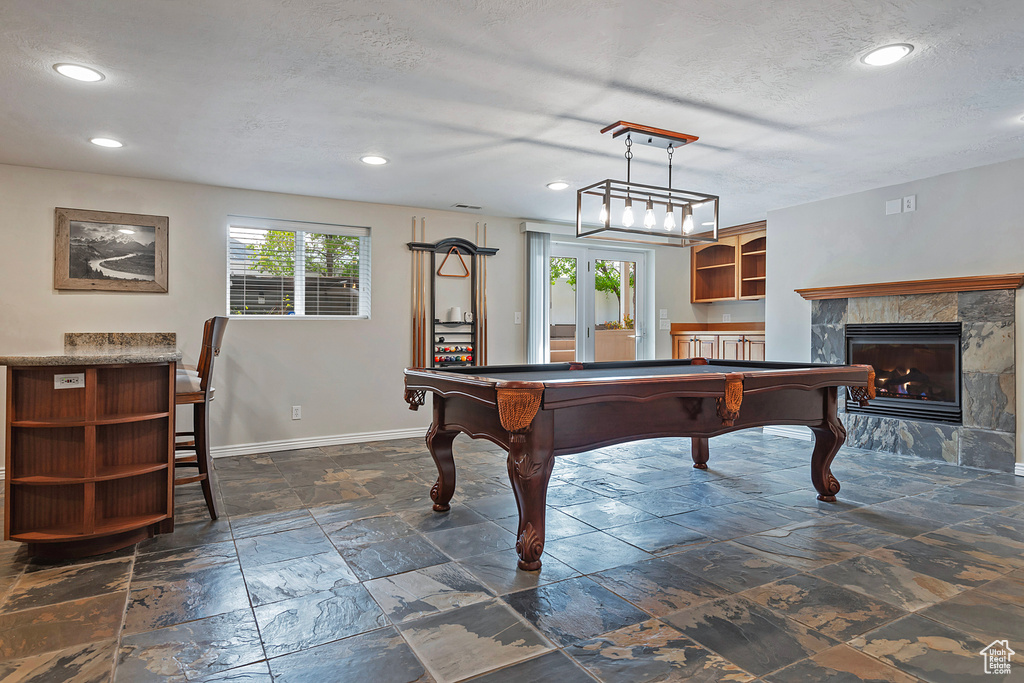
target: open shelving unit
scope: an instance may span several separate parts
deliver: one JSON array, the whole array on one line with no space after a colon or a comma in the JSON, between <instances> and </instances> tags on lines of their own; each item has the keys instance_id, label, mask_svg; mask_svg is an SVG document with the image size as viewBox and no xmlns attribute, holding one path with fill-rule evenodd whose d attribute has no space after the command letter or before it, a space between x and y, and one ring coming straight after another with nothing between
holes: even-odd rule
<instances>
[{"instance_id":1,"label":"open shelving unit","mask_svg":"<svg viewBox=\"0 0 1024 683\"><path fill-rule=\"evenodd\" d=\"M30 555L57 557L87 556L117 549L151 536L173 530L174 380L175 368L173 362L117 365L8 367L4 539L28 543ZM55 375L83 373L84 386L59 389L55 385Z\"/></svg>"},{"instance_id":2,"label":"open shelving unit","mask_svg":"<svg viewBox=\"0 0 1024 683\"><path fill-rule=\"evenodd\" d=\"M766 233L762 230L723 237L717 243L693 247L691 251L691 303L763 299L765 295L766 269Z\"/></svg>"}]
</instances>

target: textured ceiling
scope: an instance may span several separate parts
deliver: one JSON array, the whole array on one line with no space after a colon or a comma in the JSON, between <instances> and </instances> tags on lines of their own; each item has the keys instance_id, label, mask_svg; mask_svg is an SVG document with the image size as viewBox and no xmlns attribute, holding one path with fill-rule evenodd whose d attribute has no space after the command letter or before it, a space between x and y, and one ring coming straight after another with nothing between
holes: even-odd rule
<instances>
[{"instance_id":1,"label":"textured ceiling","mask_svg":"<svg viewBox=\"0 0 1024 683\"><path fill-rule=\"evenodd\" d=\"M2 0L0 15L0 163L115 174L436 208L462 202L482 206L485 214L572 221L574 191L552 192L544 184L563 179L574 187L625 174L622 143L598 132L605 124L622 119L700 136L700 141L676 153L674 186L721 195L723 225L759 220L772 209L1024 156L1024 3L1019 0L785 0L403 0L363 2L292 0ZM911 57L893 66L873 69L857 61L870 47L905 41L917 46ZM664 184L664 152L638 146L633 180ZM57 61L93 65L108 77L97 85L72 82L51 71ZM121 150L99 149L86 141L100 134L125 141ZM382 154L393 163L369 168L357 160L366 153Z\"/></svg>"}]
</instances>

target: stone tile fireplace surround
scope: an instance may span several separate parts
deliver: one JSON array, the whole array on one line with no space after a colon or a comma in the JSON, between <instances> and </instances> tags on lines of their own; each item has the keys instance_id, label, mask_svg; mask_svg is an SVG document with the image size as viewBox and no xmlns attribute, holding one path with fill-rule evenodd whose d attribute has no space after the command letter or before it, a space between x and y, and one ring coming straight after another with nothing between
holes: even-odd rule
<instances>
[{"instance_id":1,"label":"stone tile fireplace surround","mask_svg":"<svg viewBox=\"0 0 1024 683\"><path fill-rule=\"evenodd\" d=\"M841 418L848 431L847 443L857 447L934 459L962 465L1012 472L1015 464L1015 328L1014 289L982 291L951 291L917 294L896 294L813 299L811 315L811 361L834 363L846 363L845 325L861 323L899 323L960 322L962 326L961 359L962 368L963 424L959 425L849 413L840 405Z\"/></svg>"}]
</instances>

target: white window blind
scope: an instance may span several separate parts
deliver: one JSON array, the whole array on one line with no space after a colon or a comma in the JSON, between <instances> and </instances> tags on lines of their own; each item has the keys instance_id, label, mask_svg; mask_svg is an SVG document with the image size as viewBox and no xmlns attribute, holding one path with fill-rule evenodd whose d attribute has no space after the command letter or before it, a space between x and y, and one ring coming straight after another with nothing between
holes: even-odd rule
<instances>
[{"instance_id":1,"label":"white window blind","mask_svg":"<svg viewBox=\"0 0 1024 683\"><path fill-rule=\"evenodd\" d=\"M370 228L230 217L228 233L228 311L233 316L291 316L343 318L370 318Z\"/></svg>"}]
</instances>

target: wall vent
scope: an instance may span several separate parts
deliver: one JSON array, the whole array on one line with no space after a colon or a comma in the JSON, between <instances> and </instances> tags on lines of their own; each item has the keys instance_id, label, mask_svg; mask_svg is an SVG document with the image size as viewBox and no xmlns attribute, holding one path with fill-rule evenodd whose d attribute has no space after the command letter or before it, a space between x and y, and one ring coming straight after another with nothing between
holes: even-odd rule
<instances>
[{"instance_id":1,"label":"wall vent","mask_svg":"<svg viewBox=\"0 0 1024 683\"><path fill-rule=\"evenodd\" d=\"M482 208L481 206L471 205L462 203L452 204L453 208L465 209L476 210L481 210Z\"/></svg>"}]
</instances>

